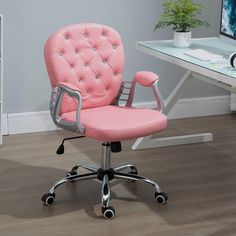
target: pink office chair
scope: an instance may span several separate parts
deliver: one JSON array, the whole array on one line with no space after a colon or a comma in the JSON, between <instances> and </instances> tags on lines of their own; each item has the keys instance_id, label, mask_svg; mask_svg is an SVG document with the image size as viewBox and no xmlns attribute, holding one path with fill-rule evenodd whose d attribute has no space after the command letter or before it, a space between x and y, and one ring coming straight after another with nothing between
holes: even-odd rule
<instances>
[{"instance_id":1,"label":"pink office chair","mask_svg":"<svg viewBox=\"0 0 236 236\"><path fill-rule=\"evenodd\" d=\"M48 193L43 195L42 200L46 205L51 205L55 199L55 189L60 185L67 182L85 179L99 179L102 183L102 212L105 218L109 219L115 216L115 210L110 204L110 190L109 181L115 178L136 181L141 181L152 185L155 189L155 198L157 203L164 204L168 198L156 183L146 178L139 176L136 167L131 164L124 165L113 168L111 166L111 152L117 152L121 151L121 141L150 135L159 132L165 128L167 124L167 119L165 115L161 113L162 107L162 101L157 86L158 80L158 76L152 72L142 71L136 73L132 82L122 82L122 74L124 67L124 53L121 39L118 33L108 26L95 24L78 24L64 27L56 32L47 40L44 53L47 70L49 75L52 87L52 93L50 105L50 110L52 118L55 124L60 127L78 132L84 136L102 142L102 150L101 167L79 164L73 167L62 179L55 183ZM137 109L132 107L135 85L137 83L146 87L151 87L157 100L157 109ZM84 168L90 172L82 175L77 173L78 168ZM58 154L63 153L63 140L62 144L58 150ZM119 105L120 100L127 103L123 106ZM128 173L121 173L125 169L129 169Z\"/></svg>"}]
</instances>

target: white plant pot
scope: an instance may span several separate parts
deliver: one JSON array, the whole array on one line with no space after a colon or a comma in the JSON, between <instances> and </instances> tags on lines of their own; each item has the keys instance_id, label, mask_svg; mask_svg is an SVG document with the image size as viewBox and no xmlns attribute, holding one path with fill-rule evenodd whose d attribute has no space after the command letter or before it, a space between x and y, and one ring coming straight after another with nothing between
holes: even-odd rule
<instances>
[{"instance_id":1,"label":"white plant pot","mask_svg":"<svg viewBox=\"0 0 236 236\"><path fill-rule=\"evenodd\" d=\"M190 46L191 44L191 31L187 32L174 32L174 46L180 48L186 48Z\"/></svg>"}]
</instances>

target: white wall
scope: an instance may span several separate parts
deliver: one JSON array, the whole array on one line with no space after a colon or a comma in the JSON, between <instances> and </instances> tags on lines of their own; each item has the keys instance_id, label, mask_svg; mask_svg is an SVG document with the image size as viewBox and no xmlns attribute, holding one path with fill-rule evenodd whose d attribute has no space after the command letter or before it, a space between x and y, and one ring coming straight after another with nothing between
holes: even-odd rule
<instances>
[{"instance_id":1,"label":"white wall","mask_svg":"<svg viewBox=\"0 0 236 236\"><path fill-rule=\"evenodd\" d=\"M160 85L160 89L164 97L168 95L184 72L185 71L175 66L140 53L135 50L135 42L143 40L166 39L172 38L172 33L170 29L161 30L157 32L153 33L153 27L161 12L161 3L164 1L154 0L121 0L117 1L113 0L0 0L0 13L4 15L4 51L5 55L4 74L4 113L8 114L21 112L47 111L50 94L50 87L45 68L43 57L43 46L48 36L57 29L65 25L84 22L95 22L110 25L120 32L124 44L126 55L126 69L124 75L124 80L131 80L134 73L138 70L151 70L158 73L161 79ZM219 31L220 9L220 0L195 0L209 6L207 11L204 12L202 17L210 22L211 27L194 30L193 37L200 37L217 36ZM227 93L222 90L202 83L196 80L188 89L184 97L190 98L197 97L224 95ZM148 90L139 91L135 100L139 102L152 100Z\"/></svg>"}]
</instances>

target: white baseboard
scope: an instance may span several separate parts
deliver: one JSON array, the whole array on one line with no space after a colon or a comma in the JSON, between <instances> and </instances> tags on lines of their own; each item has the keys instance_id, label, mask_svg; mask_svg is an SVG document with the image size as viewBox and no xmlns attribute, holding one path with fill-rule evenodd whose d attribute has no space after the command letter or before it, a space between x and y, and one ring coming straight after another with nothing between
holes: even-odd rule
<instances>
[{"instance_id":1,"label":"white baseboard","mask_svg":"<svg viewBox=\"0 0 236 236\"><path fill-rule=\"evenodd\" d=\"M58 129L54 124L51 118L50 113L49 111L42 111L38 112L34 112L16 113L8 114L8 130L8 134L16 134L25 133L38 132L45 131L54 130Z\"/></svg>"},{"instance_id":2,"label":"white baseboard","mask_svg":"<svg viewBox=\"0 0 236 236\"><path fill-rule=\"evenodd\" d=\"M179 100L171 111L168 116L169 119L173 119L193 117L208 116L215 115L226 114L230 113L230 96L217 96L215 97L207 97L201 98L183 99ZM3 121L2 126L3 134L12 134L27 133L54 130L58 129L53 123L49 111L41 111L37 112L15 113L3 116ZM145 102L143 103L135 103L136 107L155 107L155 102Z\"/></svg>"},{"instance_id":3,"label":"white baseboard","mask_svg":"<svg viewBox=\"0 0 236 236\"><path fill-rule=\"evenodd\" d=\"M230 96L216 96L214 97L195 98L187 99L180 99L173 108L168 115L168 119L173 119L186 118L195 117L208 116L225 114L229 114L230 112ZM154 102L148 102L144 103L137 103L136 106L139 107L150 107L154 108L157 104Z\"/></svg>"},{"instance_id":4,"label":"white baseboard","mask_svg":"<svg viewBox=\"0 0 236 236\"><path fill-rule=\"evenodd\" d=\"M195 117L208 116L217 115L228 114L231 112L230 109L230 96L216 96L214 97L195 98L189 99L182 99L177 102L177 103L168 115L168 118L171 119L186 118Z\"/></svg>"},{"instance_id":5,"label":"white baseboard","mask_svg":"<svg viewBox=\"0 0 236 236\"><path fill-rule=\"evenodd\" d=\"M2 117L2 128L1 132L2 130L2 135L6 135L9 134L8 129L8 121L7 114L3 114Z\"/></svg>"},{"instance_id":6,"label":"white baseboard","mask_svg":"<svg viewBox=\"0 0 236 236\"><path fill-rule=\"evenodd\" d=\"M231 98L231 108L230 106L231 111L236 111L236 94L235 93L231 93L230 100Z\"/></svg>"}]
</instances>

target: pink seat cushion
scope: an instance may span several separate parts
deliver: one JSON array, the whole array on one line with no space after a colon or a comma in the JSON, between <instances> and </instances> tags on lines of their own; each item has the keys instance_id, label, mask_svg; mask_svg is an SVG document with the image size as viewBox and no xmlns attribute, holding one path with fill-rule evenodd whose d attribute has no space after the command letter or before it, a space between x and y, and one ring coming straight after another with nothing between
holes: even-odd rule
<instances>
[{"instance_id":1,"label":"pink seat cushion","mask_svg":"<svg viewBox=\"0 0 236 236\"><path fill-rule=\"evenodd\" d=\"M81 112L81 122L85 127L85 136L101 141L118 141L141 137L150 135L155 133L165 128L167 124L167 120L166 116L158 111L149 109L138 109L125 107L109 106L104 106L95 108L83 109ZM61 116L62 120L73 121L73 123L76 119L76 111L64 113Z\"/></svg>"}]
</instances>

